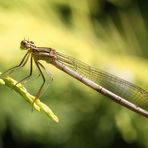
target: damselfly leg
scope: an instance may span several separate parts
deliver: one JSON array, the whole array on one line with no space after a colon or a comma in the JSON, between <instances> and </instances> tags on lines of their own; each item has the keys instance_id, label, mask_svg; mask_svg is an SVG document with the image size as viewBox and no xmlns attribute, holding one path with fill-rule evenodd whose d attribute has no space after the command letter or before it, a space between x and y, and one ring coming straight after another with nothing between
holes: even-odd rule
<instances>
[{"instance_id":1,"label":"damselfly leg","mask_svg":"<svg viewBox=\"0 0 148 148\"><path fill-rule=\"evenodd\" d=\"M33 105L35 101L40 97L42 89L46 81L46 80L42 71L40 67L41 63L40 65L39 62L34 59L34 61L41 75L43 81L36 95L35 96L35 100L34 98Z\"/></svg>"},{"instance_id":2,"label":"damselfly leg","mask_svg":"<svg viewBox=\"0 0 148 148\"><path fill-rule=\"evenodd\" d=\"M8 75L12 73L16 70L25 66L27 62L30 55L30 54L31 53L27 52L21 61L18 65L11 68L2 73L1 76L2 77L6 75Z\"/></svg>"},{"instance_id":3,"label":"damselfly leg","mask_svg":"<svg viewBox=\"0 0 148 148\"><path fill-rule=\"evenodd\" d=\"M30 70L29 75L28 75L21 80L16 83L15 86L20 83L28 79L32 76L33 66L33 57L31 55L30 60Z\"/></svg>"}]
</instances>

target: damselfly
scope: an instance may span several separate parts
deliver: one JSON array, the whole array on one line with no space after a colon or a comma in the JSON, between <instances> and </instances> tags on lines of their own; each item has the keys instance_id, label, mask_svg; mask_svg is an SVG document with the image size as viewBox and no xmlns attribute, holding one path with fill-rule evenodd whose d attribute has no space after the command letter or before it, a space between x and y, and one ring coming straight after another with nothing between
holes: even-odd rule
<instances>
[{"instance_id":1,"label":"damselfly","mask_svg":"<svg viewBox=\"0 0 148 148\"><path fill-rule=\"evenodd\" d=\"M36 95L36 98L39 98L42 90L45 84L46 79L42 71L43 69L46 70L46 69L40 62L40 60L46 61L46 62L51 64L83 83L88 86L100 93L106 96L117 103L122 105L133 111L138 113L146 117L148 117L148 92L140 87L125 80L109 73L95 68L88 65L80 61L75 58L68 56L65 55L58 52L54 49L45 47L38 47L33 43L35 42L29 41L24 39L21 43L20 49L27 50L27 52L21 61L20 64L10 69L3 73L3 75L12 73L12 72L21 67L23 67L28 61L30 57L30 71L29 75L24 78L20 81L17 83L19 83L31 77L32 76L33 68L33 62L34 62L38 69L43 81Z\"/></svg>"}]
</instances>

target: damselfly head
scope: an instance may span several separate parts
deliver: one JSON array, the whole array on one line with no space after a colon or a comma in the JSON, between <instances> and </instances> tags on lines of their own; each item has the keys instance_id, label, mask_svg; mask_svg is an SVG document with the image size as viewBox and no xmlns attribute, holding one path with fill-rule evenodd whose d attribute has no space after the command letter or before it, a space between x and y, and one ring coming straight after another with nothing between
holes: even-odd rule
<instances>
[{"instance_id":1,"label":"damselfly head","mask_svg":"<svg viewBox=\"0 0 148 148\"><path fill-rule=\"evenodd\" d=\"M36 47L33 41L30 41L25 39L21 41L20 45L20 49L25 50L32 48L32 47Z\"/></svg>"}]
</instances>

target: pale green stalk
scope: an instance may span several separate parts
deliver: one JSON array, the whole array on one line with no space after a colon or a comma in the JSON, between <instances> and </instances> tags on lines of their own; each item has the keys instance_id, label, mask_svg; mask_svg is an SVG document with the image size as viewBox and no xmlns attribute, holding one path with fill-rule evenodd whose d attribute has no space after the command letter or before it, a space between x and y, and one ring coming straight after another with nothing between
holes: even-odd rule
<instances>
[{"instance_id":1,"label":"pale green stalk","mask_svg":"<svg viewBox=\"0 0 148 148\"><path fill-rule=\"evenodd\" d=\"M59 119L58 118L49 107L38 99L34 102L35 97L28 93L27 89L20 83L16 85L14 85L18 82L17 81L8 76L3 76L0 80L0 84L5 85L8 87L12 88L14 90L22 96L23 96L24 99L32 105L33 105L34 109L38 111L42 110L44 112L49 116L47 117L50 117L53 121L58 122L59 122Z\"/></svg>"}]
</instances>

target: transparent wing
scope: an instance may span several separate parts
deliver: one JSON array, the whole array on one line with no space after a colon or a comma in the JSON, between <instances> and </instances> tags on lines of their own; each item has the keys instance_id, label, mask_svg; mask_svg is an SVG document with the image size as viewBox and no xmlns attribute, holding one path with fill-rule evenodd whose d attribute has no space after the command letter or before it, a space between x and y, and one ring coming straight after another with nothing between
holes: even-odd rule
<instances>
[{"instance_id":1,"label":"transparent wing","mask_svg":"<svg viewBox=\"0 0 148 148\"><path fill-rule=\"evenodd\" d=\"M133 84L123 79L113 75L107 72L97 69L86 64L74 58L57 52L57 60L67 66L79 73L81 75L93 81L107 89L125 99L135 104L136 105L148 110L148 92L140 87Z\"/></svg>"}]
</instances>

